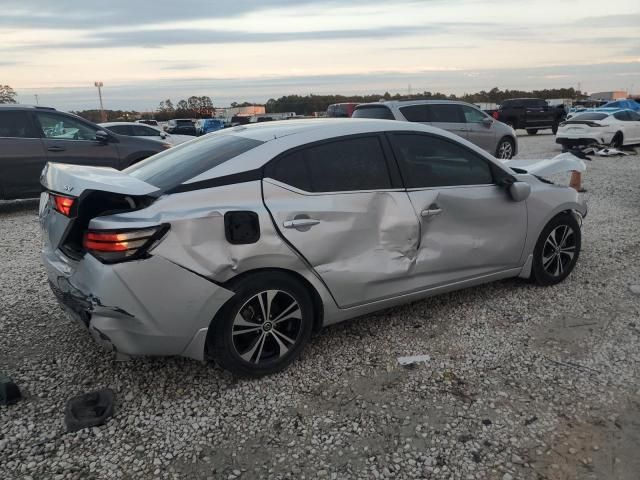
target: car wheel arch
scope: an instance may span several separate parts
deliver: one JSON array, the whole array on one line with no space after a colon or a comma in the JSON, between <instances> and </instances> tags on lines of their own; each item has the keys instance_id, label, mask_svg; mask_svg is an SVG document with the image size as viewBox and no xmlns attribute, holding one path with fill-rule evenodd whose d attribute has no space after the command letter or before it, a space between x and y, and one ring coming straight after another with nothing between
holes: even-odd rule
<instances>
[{"instance_id":1,"label":"car wheel arch","mask_svg":"<svg viewBox=\"0 0 640 480\"><path fill-rule=\"evenodd\" d=\"M248 278L257 274L270 273L278 273L287 275L303 286L309 293L312 300L314 315L314 320L313 331L316 332L322 328L324 319L324 308L321 296L315 287L304 276L297 272L283 268L259 268L245 271L221 284L222 287L233 292L235 292L239 284L240 284ZM212 320L211 323L215 322L217 315L224 309L221 307Z\"/></svg>"}]
</instances>

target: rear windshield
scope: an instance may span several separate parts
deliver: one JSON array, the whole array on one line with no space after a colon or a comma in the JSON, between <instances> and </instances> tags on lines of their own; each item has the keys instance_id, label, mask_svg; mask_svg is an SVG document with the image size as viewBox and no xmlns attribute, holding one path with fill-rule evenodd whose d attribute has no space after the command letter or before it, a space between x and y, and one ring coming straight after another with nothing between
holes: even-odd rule
<instances>
[{"instance_id":1,"label":"rear windshield","mask_svg":"<svg viewBox=\"0 0 640 480\"><path fill-rule=\"evenodd\" d=\"M164 191L171 189L227 161L264 143L260 141L232 135L215 135L209 136L204 136L196 140L169 149L140 162L124 170L127 174L153 185Z\"/></svg>"},{"instance_id":2,"label":"rear windshield","mask_svg":"<svg viewBox=\"0 0 640 480\"><path fill-rule=\"evenodd\" d=\"M609 115L605 113L582 113L584 114L579 114L571 118L571 121L576 120L600 120L604 119Z\"/></svg>"},{"instance_id":3,"label":"rear windshield","mask_svg":"<svg viewBox=\"0 0 640 480\"><path fill-rule=\"evenodd\" d=\"M363 106L357 107L352 116L352 118L360 118L381 119L385 119L394 120L394 117L391 111L388 107L380 105L373 105L371 106Z\"/></svg>"}]
</instances>

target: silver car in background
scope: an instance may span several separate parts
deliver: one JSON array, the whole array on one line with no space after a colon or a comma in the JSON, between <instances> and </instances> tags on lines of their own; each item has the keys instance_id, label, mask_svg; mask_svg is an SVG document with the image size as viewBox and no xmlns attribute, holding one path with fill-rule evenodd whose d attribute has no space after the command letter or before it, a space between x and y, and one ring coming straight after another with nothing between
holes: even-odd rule
<instances>
[{"instance_id":1,"label":"silver car in background","mask_svg":"<svg viewBox=\"0 0 640 480\"><path fill-rule=\"evenodd\" d=\"M325 119L276 122L225 129L163 152L121 172L114 169L49 163L43 173L39 216L44 236L43 258L51 288L70 316L85 325L97 341L122 355L180 355L201 360L210 358L236 374L258 376L281 370L297 358L315 330L334 323L433 295L510 277L526 277L542 285L554 285L568 276L578 259L581 243L581 220L587 208L577 191L541 180L523 170L513 170L468 141L443 130L415 123L354 119Z\"/></svg>"},{"instance_id":2,"label":"silver car in background","mask_svg":"<svg viewBox=\"0 0 640 480\"><path fill-rule=\"evenodd\" d=\"M386 119L420 123L443 129L453 133L473 143L499 159L509 159L517 154L517 137L513 128L493 118L475 106L464 102L443 100L407 100L403 101L389 101L358 105L353 114L353 118L367 118Z\"/></svg>"}]
</instances>

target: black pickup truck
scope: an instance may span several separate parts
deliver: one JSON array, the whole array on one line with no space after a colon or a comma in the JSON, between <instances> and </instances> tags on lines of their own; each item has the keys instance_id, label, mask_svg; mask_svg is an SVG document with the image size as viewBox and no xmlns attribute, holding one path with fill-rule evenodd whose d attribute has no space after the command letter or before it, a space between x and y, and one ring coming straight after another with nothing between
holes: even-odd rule
<instances>
[{"instance_id":1,"label":"black pickup truck","mask_svg":"<svg viewBox=\"0 0 640 480\"><path fill-rule=\"evenodd\" d=\"M564 120L566 113L563 106L555 107L549 106L545 100L533 98L517 98L513 99L504 100L496 111L492 115L495 119L511 126L515 129L526 129L527 133L531 135L535 134L542 129L551 129L554 135L557 131L559 123Z\"/></svg>"}]
</instances>

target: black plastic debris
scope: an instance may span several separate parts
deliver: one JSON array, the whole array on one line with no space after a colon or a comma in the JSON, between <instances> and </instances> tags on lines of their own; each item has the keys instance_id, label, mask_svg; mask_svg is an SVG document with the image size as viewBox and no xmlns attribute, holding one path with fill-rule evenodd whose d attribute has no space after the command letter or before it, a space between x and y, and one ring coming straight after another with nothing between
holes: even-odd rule
<instances>
[{"instance_id":1,"label":"black plastic debris","mask_svg":"<svg viewBox=\"0 0 640 480\"><path fill-rule=\"evenodd\" d=\"M107 418L113 416L115 393L110 389L103 389L74 397L68 400L65 408L65 422L68 432L74 432L84 428L98 426L104 424Z\"/></svg>"},{"instance_id":2,"label":"black plastic debris","mask_svg":"<svg viewBox=\"0 0 640 480\"><path fill-rule=\"evenodd\" d=\"M12 379L5 375L0 372L0 405L9 405L17 403L21 398L21 394L18 386L14 383Z\"/></svg>"}]
</instances>

